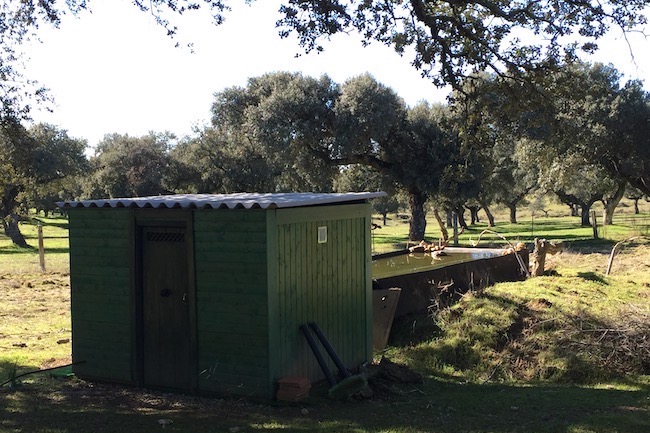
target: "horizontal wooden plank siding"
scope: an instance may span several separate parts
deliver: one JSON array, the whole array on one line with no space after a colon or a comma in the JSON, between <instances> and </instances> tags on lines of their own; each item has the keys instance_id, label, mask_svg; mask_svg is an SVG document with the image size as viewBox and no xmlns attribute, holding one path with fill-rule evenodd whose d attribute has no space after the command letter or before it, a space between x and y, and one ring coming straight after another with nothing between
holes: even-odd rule
<instances>
[{"instance_id":1,"label":"horizontal wooden plank siding","mask_svg":"<svg viewBox=\"0 0 650 433\"><path fill-rule=\"evenodd\" d=\"M70 209L70 264L72 329L73 337L72 345L74 362L85 361L74 370L79 376L132 383L135 379L133 316L131 296L133 236L132 211L127 209L91 209Z\"/></svg>"},{"instance_id":2,"label":"horizontal wooden plank siding","mask_svg":"<svg viewBox=\"0 0 650 433\"><path fill-rule=\"evenodd\" d=\"M199 390L209 392L249 395L270 398L268 364L269 360L267 290L266 216L265 210L238 210L194 210L194 229L196 280Z\"/></svg>"},{"instance_id":3,"label":"horizontal wooden plank siding","mask_svg":"<svg viewBox=\"0 0 650 433\"><path fill-rule=\"evenodd\" d=\"M276 347L272 364L275 370L271 373L275 379L285 376L308 376L313 382L325 377L299 329L300 325L312 321L316 322L348 368L355 368L369 360L371 342L368 329L370 312L369 306L370 282L368 277L369 205L361 204L299 209L283 209L277 211L277 288L272 296L278 297L272 303L277 315L270 323L273 328L271 334L276 341L271 344ZM318 227L327 227L327 242L318 244ZM334 363L329 362L330 368L335 371Z\"/></svg>"}]
</instances>

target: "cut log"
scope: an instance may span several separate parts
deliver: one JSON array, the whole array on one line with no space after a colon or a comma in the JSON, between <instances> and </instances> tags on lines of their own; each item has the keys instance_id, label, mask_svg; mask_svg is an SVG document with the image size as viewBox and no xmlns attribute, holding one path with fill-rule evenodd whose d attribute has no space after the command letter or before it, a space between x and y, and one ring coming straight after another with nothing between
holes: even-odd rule
<instances>
[{"instance_id":1,"label":"cut log","mask_svg":"<svg viewBox=\"0 0 650 433\"><path fill-rule=\"evenodd\" d=\"M540 276L544 275L545 267L545 262L547 254L559 254L562 250L562 242L553 243L545 239L536 238L534 241L534 249L531 255L531 260L532 264L531 269L531 276Z\"/></svg>"}]
</instances>

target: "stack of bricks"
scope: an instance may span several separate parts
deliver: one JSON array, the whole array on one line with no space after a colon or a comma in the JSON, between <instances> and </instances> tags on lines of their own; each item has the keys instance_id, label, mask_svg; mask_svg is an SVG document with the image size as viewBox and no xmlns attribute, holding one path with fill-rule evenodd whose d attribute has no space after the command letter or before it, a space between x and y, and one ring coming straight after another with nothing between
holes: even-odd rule
<instances>
[{"instance_id":1,"label":"stack of bricks","mask_svg":"<svg viewBox=\"0 0 650 433\"><path fill-rule=\"evenodd\" d=\"M284 377L278 381L279 388L276 397L278 401L296 402L300 401L308 397L311 384L308 378L302 377Z\"/></svg>"}]
</instances>

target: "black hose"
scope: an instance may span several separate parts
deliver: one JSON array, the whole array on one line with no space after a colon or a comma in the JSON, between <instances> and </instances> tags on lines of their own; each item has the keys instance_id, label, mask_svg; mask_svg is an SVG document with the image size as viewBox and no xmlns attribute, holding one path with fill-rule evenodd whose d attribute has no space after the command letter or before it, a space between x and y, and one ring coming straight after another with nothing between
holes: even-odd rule
<instances>
[{"instance_id":1,"label":"black hose","mask_svg":"<svg viewBox=\"0 0 650 433\"><path fill-rule=\"evenodd\" d=\"M40 373L55 370L61 368L68 367L84 363L87 361L78 361L69 364L38 370L36 370L20 374L0 384L0 387L13 382L17 379L26 376L37 373Z\"/></svg>"},{"instance_id":2,"label":"black hose","mask_svg":"<svg viewBox=\"0 0 650 433\"><path fill-rule=\"evenodd\" d=\"M322 332L318 326L315 322L310 322L309 326L314 332L329 355L336 365L339 371L339 374L344 378L350 377L351 374L342 362L333 348Z\"/></svg>"},{"instance_id":3,"label":"black hose","mask_svg":"<svg viewBox=\"0 0 650 433\"><path fill-rule=\"evenodd\" d=\"M321 354L313 337L307 325L303 324L300 325L300 329L304 335L318 363L326 377L331 386L338 384L335 379Z\"/></svg>"}]
</instances>

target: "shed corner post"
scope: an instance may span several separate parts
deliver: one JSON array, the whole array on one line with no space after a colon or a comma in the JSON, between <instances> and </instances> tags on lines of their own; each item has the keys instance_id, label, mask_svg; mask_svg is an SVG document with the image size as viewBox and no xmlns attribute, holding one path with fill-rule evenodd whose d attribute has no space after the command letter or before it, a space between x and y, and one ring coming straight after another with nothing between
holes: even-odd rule
<instances>
[{"instance_id":1,"label":"shed corner post","mask_svg":"<svg viewBox=\"0 0 650 433\"><path fill-rule=\"evenodd\" d=\"M280 338L279 299L279 275L278 252L278 233L277 210L266 210L266 233L267 277L267 297L268 319L268 349L269 353L268 374L269 398L273 398L275 395L276 380L280 370L280 355L277 349L281 343Z\"/></svg>"},{"instance_id":2,"label":"shed corner post","mask_svg":"<svg viewBox=\"0 0 650 433\"><path fill-rule=\"evenodd\" d=\"M372 334L373 330L373 320L372 291L372 233L371 229L372 219L372 209L370 203L366 203L366 214L364 219L365 233L365 273L366 317L366 347L367 361L371 362L373 358L373 338Z\"/></svg>"}]
</instances>

